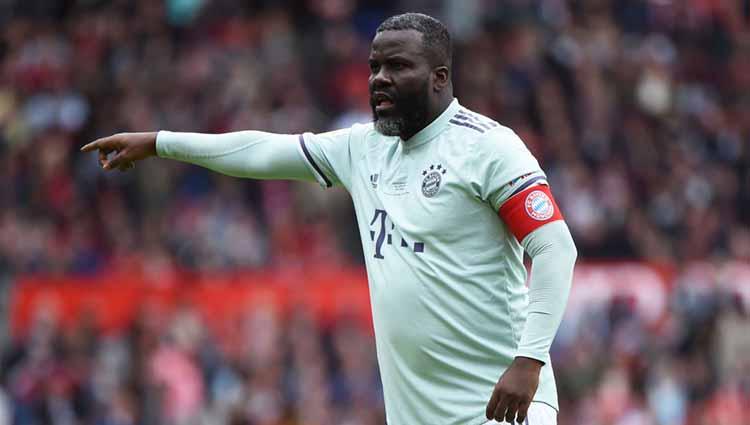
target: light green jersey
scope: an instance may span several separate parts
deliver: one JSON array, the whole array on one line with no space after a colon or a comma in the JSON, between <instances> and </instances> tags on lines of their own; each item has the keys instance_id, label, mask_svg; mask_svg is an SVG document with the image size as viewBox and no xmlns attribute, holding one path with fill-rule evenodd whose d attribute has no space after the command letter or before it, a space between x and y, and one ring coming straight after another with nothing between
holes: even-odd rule
<instances>
[{"instance_id":1,"label":"light green jersey","mask_svg":"<svg viewBox=\"0 0 750 425\"><path fill-rule=\"evenodd\" d=\"M469 425L486 423L484 412L496 382L517 354L528 303L522 247L498 216L497 210L515 189L513 183L523 176L543 175L540 165L513 131L466 109L454 100L444 113L407 142L381 135L369 124L317 135L309 133L300 136L300 149L317 180L324 186L343 185L352 195L366 260L378 359L383 384L387 421L391 425ZM535 399L557 408L557 395L551 364L547 354Z\"/></svg>"}]
</instances>

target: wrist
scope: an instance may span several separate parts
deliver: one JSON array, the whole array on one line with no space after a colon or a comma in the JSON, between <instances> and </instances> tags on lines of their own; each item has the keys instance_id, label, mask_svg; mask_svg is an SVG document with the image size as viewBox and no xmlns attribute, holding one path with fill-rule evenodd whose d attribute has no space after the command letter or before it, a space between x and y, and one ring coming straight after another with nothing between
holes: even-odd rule
<instances>
[{"instance_id":1,"label":"wrist","mask_svg":"<svg viewBox=\"0 0 750 425\"><path fill-rule=\"evenodd\" d=\"M533 358L521 356L518 356L514 358L512 366L515 366L527 370L539 372L544 364L544 362Z\"/></svg>"},{"instance_id":2,"label":"wrist","mask_svg":"<svg viewBox=\"0 0 750 425\"><path fill-rule=\"evenodd\" d=\"M157 153L156 143L157 141L158 132L150 132L145 134L147 142L146 147L148 156L158 156Z\"/></svg>"},{"instance_id":3,"label":"wrist","mask_svg":"<svg viewBox=\"0 0 750 425\"><path fill-rule=\"evenodd\" d=\"M168 139L171 133L168 131L160 130L153 133L153 145L152 143L153 150L152 152L154 156L161 157L163 156L165 147L163 146L169 144L167 139Z\"/></svg>"}]
</instances>

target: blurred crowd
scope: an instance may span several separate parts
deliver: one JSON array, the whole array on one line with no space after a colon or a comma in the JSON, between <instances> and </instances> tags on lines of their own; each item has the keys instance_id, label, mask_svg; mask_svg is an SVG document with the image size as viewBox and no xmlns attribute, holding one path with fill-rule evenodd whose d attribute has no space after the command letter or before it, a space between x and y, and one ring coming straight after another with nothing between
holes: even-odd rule
<instances>
[{"instance_id":1,"label":"blurred crowd","mask_svg":"<svg viewBox=\"0 0 750 425\"><path fill-rule=\"evenodd\" d=\"M429 12L447 23L454 37L454 84L460 102L516 130L543 165L583 258L636 259L683 265L693 260L750 260L750 19L749 0L441 0L255 0L0 0L0 277L31 273L93 274L120 269L161 277L178 268L205 272L273 266L301 268L307 264L361 262L361 248L348 195L341 190L318 190L313 183L239 180L188 165L160 160L145 160L129 173L103 173L93 155L78 154L81 144L114 132L167 129L208 133L252 129L280 132L325 131L371 120L366 83L369 43L377 25L390 14L411 10ZM144 309L130 329L116 336L99 332L88 316L72 329L59 328L53 313L41 311L28 336L3 351L0 369L0 424L189 425L194 423L252 425L383 425L382 401L370 332L344 319L324 326L303 310L284 318L272 309L254 311L233 326L235 338L221 339L187 305L165 320ZM564 323L554 349L561 403L560 425L741 425L750 423L750 344L747 306L721 292L694 292L677 280L668 317L657 326L644 323L625 299L591 310L585 322Z\"/></svg>"},{"instance_id":2,"label":"blurred crowd","mask_svg":"<svg viewBox=\"0 0 750 425\"><path fill-rule=\"evenodd\" d=\"M284 313L269 305L247 311L235 319L218 324L187 303L168 313L145 302L131 326L120 333L100 332L92 315L81 315L73 326L61 326L54 309L42 302L28 333L5 350L0 361L0 424L28 425L385 425L385 419L371 327L344 314L325 321L301 306ZM606 302L592 303L564 321L552 349L561 410L558 419L560 425L748 425L750 418L750 317L746 303L715 285L708 273L687 273L671 298L665 315L654 321L645 320L629 297L617 296Z\"/></svg>"},{"instance_id":3,"label":"blurred crowd","mask_svg":"<svg viewBox=\"0 0 750 425\"><path fill-rule=\"evenodd\" d=\"M22 425L380 425L385 423L381 388L376 364L374 343L368 328L350 320L341 320L324 327L305 309L296 310L285 321L272 307L255 309L218 332L209 332L200 316L189 306L182 306L168 317L148 307L142 309L131 327L122 333L107 335L98 331L91 316L85 316L73 327L61 329L50 309L41 310L25 341L6 352L2 361L2 386L0 390L0 423ZM216 339L221 332L231 334L231 338Z\"/></svg>"},{"instance_id":4,"label":"blurred crowd","mask_svg":"<svg viewBox=\"0 0 750 425\"><path fill-rule=\"evenodd\" d=\"M151 269L176 266L205 270L277 264L361 261L361 250L348 197L342 190L318 191L312 183L261 182L228 178L188 165L150 159L129 173L104 174L93 156L76 152L83 143L115 132L165 129L208 132L256 129L279 132L324 131L371 120L366 84L369 43L377 25L390 14L411 9L429 12L445 20L455 38L454 77L456 92L462 103L516 130L543 164L584 258L633 258L672 262L709 258L750 259L750 166L750 6L747 0L616 1L598 0L417 1L315 0L283 1L179 0L0 0L0 263L0 271L90 273L123 263Z\"/></svg>"},{"instance_id":5,"label":"blurred crowd","mask_svg":"<svg viewBox=\"0 0 750 425\"><path fill-rule=\"evenodd\" d=\"M677 290L671 300L669 312L658 325L649 324L633 310L632 300L620 297L599 308L592 308L585 313L582 321L577 324L564 321L552 352L561 410L558 417L560 425L738 425L750 423L750 334L746 331L750 326L747 304L742 303L735 297L721 291L699 290L686 285Z\"/></svg>"}]
</instances>

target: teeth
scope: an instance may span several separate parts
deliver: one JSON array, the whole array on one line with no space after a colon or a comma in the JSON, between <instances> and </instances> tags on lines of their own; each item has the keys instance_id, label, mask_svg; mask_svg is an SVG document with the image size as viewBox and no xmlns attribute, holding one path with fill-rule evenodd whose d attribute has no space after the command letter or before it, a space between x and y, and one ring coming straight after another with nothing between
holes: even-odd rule
<instances>
[{"instance_id":1,"label":"teeth","mask_svg":"<svg viewBox=\"0 0 750 425\"><path fill-rule=\"evenodd\" d=\"M378 104L386 102L391 102L391 101L387 96L383 95L375 95L374 98Z\"/></svg>"}]
</instances>

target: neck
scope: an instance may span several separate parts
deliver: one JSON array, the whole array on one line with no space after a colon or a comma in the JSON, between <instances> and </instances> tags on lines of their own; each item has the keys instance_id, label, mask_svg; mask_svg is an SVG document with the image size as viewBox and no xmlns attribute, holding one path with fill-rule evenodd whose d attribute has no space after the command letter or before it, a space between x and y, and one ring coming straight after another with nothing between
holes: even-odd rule
<instances>
[{"instance_id":1,"label":"neck","mask_svg":"<svg viewBox=\"0 0 750 425\"><path fill-rule=\"evenodd\" d=\"M401 140L407 141L412 137L431 123L445 111L452 101L453 97L452 94L438 97L433 102L429 102L429 106L424 120L413 127L412 128L404 129L400 136Z\"/></svg>"}]
</instances>

